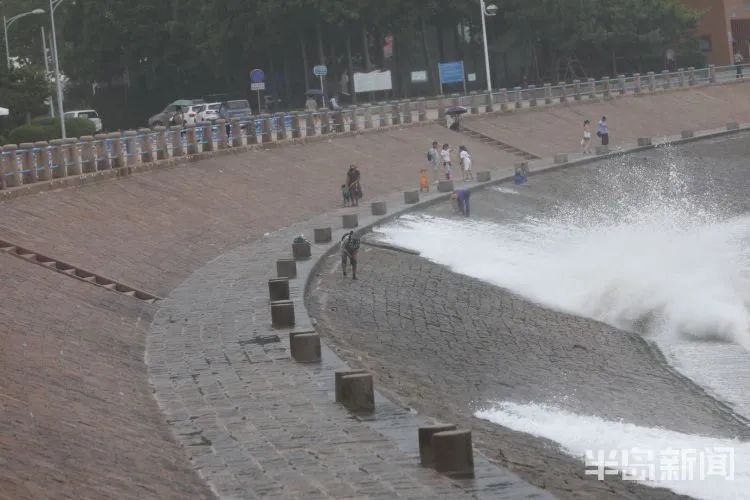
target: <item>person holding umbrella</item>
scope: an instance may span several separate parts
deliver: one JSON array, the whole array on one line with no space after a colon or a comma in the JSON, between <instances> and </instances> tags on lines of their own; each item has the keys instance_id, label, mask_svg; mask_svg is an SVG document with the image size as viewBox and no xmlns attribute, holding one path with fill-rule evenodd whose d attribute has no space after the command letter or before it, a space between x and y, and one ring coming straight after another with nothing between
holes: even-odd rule
<instances>
[{"instance_id":1,"label":"person holding umbrella","mask_svg":"<svg viewBox=\"0 0 750 500\"><path fill-rule=\"evenodd\" d=\"M454 106L446 110L446 115L450 116L453 120L449 128L454 131L460 131L460 116L468 111L465 107L459 106Z\"/></svg>"}]
</instances>

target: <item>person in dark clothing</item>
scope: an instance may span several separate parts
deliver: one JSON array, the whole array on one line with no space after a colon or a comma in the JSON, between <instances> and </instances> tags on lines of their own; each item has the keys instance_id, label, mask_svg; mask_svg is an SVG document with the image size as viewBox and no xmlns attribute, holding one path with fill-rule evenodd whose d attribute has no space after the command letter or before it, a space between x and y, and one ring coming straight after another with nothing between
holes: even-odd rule
<instances>
[{"instance_id":1,"label":"person in dark clothing","mask_svg":"<svg viewBox=\"0 0 750 500\"><path fill-rule=\"evenodd\" d=\"M351 261L352 273L352 279L356 281L357 261L357 256L360 244L360 240L355 236L354 231L350 231L349 233L345 234L342 238L340 245L343 275L347 277L347 261Z\"/></svg>"},{"instance_id":2,"label":"person in dark clothing","mask_svg":"<svg viewBox=\"0 0 750 500\"><path fill-rule=\"evenodd\" d=\"M470 216L470 191L466 189L460 189L453 192L452 199L456 200L458 210L465 216L468 217Z\"/></svg>"},{"instance_id":3,"label":"person in dark clothing","mask_svg":"<svg viewBox=\"0 0 750 500\"><path fill-rule=\"evenodd\" d=\"M350 165L349 169L347 173L347 186L349 187L351 199L352 206L358 206L359 201L362 197L362 192L360 180L360 173L356 165Z\"/></svg>"}]
</instances>

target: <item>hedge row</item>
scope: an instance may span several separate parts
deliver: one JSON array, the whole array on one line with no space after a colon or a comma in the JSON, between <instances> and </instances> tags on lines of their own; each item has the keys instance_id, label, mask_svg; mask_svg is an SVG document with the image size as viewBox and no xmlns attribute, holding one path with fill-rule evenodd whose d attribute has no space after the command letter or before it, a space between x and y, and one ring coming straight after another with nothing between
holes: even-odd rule
<instances>
[{"instance_id":1,"label":"hedge row","mask_svg":"<svg viewBox=\"0 0 750 500\"><path fill-rule=\"evenodd\" d=\"M8 136L8 142L15 144L19 144L27 142L46 141L61 138L60 125L60 120L56 118L44 117L32 120L31 124L19 126L11 131ZM95 132L95 124L87 118L72 118L65 120L66 130L67 137L79 137L87 135L93 135Z\"/></svg>"}]
</instances>

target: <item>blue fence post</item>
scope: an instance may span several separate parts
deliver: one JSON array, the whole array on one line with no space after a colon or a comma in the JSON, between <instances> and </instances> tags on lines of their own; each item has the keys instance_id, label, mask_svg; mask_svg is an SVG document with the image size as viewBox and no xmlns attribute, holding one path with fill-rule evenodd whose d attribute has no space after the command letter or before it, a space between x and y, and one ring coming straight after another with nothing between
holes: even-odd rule
<instances>
[{"instance_id":1,"label":"blue fence post","mask_svg":"<svg viewBox=\"0 0 750 500\"><path fill-rule=\"evenodd\" d=\"M50 145L52 164L52 179L62 178L67 176L67 169L65 160L65 156L63 148L63 141L60 139L55 139L50 141Z\"/></svg>"},{"instance_id":2,"label":"blue fence post","mask_svg":"<svg viewBox=\"0 0 750 500\"><path fill-rule=\"evenodd\" d=\"M80 157L79 143L78 139L72 138L65 139L66 158L68 167L66 172L70 176L82 174L81 156Z\"/></svg>"},{"instance_id":3,"label":"blue fence post","mask_svg":"<svg viewBox=\"0 0 750 500\"><path fill-rule=\"evenodd\" d=\"M97 169L96 154L93 141L94 141L93 136L83 136L80 138L81 144L81 167L82 173L87 173L96 172Z\"/></svg>"},{"instance_id":4,"label":"blue fence post","mask_svg":"<svg viewBox=\"0 0 750 500\"><path fill-rule=\"evenodd\" d=\"M2 147L3 160L2 175L4 187L13 187L22 185L22 177L21 170L18 164L16 155L17 153L17 145L13 144L9 144Z\"/></svg>"},{"instance_id":5,"label":"blue fence post","mask_svg":"<svg viewBox=\"0 0 750 500\"><path fill-rule=\"evenodd\" d=\"M139 135L140 149L140 155L141 163L146 164L154 162L154 138L151 130L147 128L140 128L138 131Z\"/></svg>"},{"instance_id":6,"label":"blue fence post","mask_svg":"<svg viewBox=\"0 0 750 500\"><path fill-rule=\"evenodd\" d=\"M216 128L218 140L218 149L222 150L229 148L229 139L228 122L224 119L220 119L216 121L217 125ZM213 127L209 126L208 130L213 134Z\"/></svg>"},{"instance_id":7,"label":"blue fence post","mask_svg":"<svg viewBox=\"0 0 750 500\"><path fill-rule=\"evenodd\" d=\"M182 138L182 126L171 126L169 129L171 139L172 151L172 157L181 157L185 155L185 149L183 145Z\"/></svg>"},{"instance_id":8,"label":"blue fence post","mask_svg":"<svg viewBox=\"0 0 750 500\"><path fill-rule=\"evenodd\" d=\"M186 128L187 150L187 155L194 155L199 152L198 145L196 128L196 124L189 124L184 128Z\"/></svg>"},{"instance_id":9,"label":"blue fence post","mask_svg":"<svg viewBox=\"0 0 750 500\"><path fill-rule=\"evenodd\" d=\"M33 143L23 143L19 145L19 153L21 162L22 174L22 183L27 184L37 182L36 158L35 156Z\"/></svg>"},{"instance_id":10,"label":"blue fence post","mask_svg":"<svg viewBox=\"0 0 750 500\"><path fill-rule=\"evenodd\" d=\"M154 129L156 133L156 156L157 160L162 160L169 159L170 155L169 148L167 133L167 128L163 126L155 126Z\"/></svg>"}]
</instances>

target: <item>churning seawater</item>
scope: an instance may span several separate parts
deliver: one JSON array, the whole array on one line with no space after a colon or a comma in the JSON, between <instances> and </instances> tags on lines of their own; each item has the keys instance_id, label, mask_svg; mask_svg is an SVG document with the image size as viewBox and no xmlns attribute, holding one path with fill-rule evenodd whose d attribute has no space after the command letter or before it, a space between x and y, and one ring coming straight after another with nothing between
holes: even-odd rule
<instances>
[{"instance_id":1,"label":"churning seawater","mask_svg":"<svg viewBox=\"0 0 750 500\"><path fill-rule=\"evenodd\" d=\"M657 344L672 365L716 397L729 403L736 412L750 418L750 216L736 199L746 194L739 186L747 182L743 168L736 164L730 173L722 172L721 161L708 165L694 147L689 152L665 148L646 157L626 157L570 173L576 180L554 184L554 179L532 178L529 186L494 188L473 196L480 216L469 219L459 218L446 209L406 216L380 230L383 240L421 252L421 256L459 272L502 287L547 307L604 322L616 327L640 333ZM501 401L495 410L478 416L513 428ZM524 431L533 433L536 411L527 415ZM549 424L549 415L545 413L536 431ZM681 492L703 497L706 489ZM597 444L594 433L589 433L592 448ZM560 414L560 425L572 417ZM734 487L724 492L734 497Z\"/></svg>"}]
</instances>

